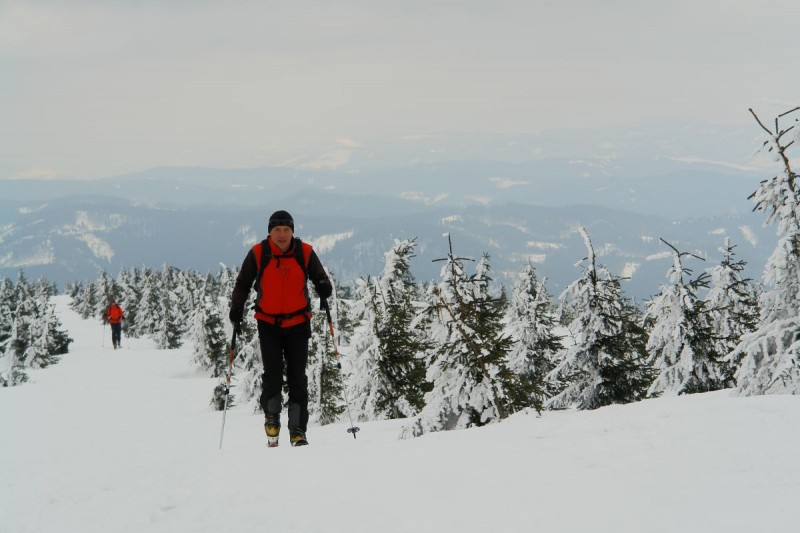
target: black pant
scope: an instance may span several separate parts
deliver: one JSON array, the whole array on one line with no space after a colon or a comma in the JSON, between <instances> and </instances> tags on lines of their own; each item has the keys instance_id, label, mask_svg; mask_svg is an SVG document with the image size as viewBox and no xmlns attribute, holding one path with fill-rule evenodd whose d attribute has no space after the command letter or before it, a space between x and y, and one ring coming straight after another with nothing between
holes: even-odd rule
<instances>
[{"instance_id":1,"label":"black pant","mask_svg":"<svg viewBox=\"0 0 800 533\"><path fill-rule=\"evenodd\" d=\"M110 324L112 336L112 344L116 347L120 345L121 341L121 323L112 323Z\"/></svg>"},{"instance_id":2,"label":"black pant","mask_svg":"<svg viewBox=\"0 0 800 533\"><path fill-rule=\"evenodd\" d=\"M282 407L282 393L284 361L286 365L286 373L289 392L288 423L290 429L298 428L306 431L309 417L308 408L308 380L305 372L308 358L308 340L310 336L310 326L309 322L286 328L281 328L262 321L258 321L258 329L264 372L262 379L262 394L260 400L261 408L268 414L279 415Z\"/></svg>"}]
</instances>

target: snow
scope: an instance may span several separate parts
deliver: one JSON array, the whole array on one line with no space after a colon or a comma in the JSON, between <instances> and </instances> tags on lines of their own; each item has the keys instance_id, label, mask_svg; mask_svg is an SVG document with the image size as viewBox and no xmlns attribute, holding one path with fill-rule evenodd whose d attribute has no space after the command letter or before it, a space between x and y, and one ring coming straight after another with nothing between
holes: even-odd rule
<instances>
[{"instance_id":1,"label":"snow","mask_svg":"<svg viewBox=\"0 0 800 533\"><path fill-rule=\"evenodd\" d=\"M620 272L619 276L623 278L629 278L633 277L633 276L640 266L640 263L632 262L626 262Z\"/></svg>"},{"instance_id":2,"label":"snow","mask_svg":"<svg viewBox=\"0 0 800 533\"><path fill-rule=\"evenodd\" d=\"M13 252L9 252L0 258L0 266L4 267L19 268L53 264L55 261L55 254L51 240L47 237L28 252L16 258Z\"/></svg>"},{"instance_id":3,"label":"snow","mask_svg":"<svg viewBox=\"0 0 800 533\"><path fill-rule=\"evenodd\" d=\"M424 194L418 191L409 191L400 193L399 198L406 200L412 201L421 202L427 205L435 204L441 202L446 199L449 195L449 193L440 193L432 197L425 196Z\"/></svg>"},{"instance_id":4,"label":"snow","mask_svg":"<svg viewBox=\"0 0 800 533\"><path fill-rule=\"evenodd\" d=\"M732 397L728 391L658 399L590 411L524 412L488 427L432 434L409 440L397 440L403 421L361 423L357 440L346 432L349 423L309 428L309 447L266 449L261 417L242 406L228 411L222 451L218 449L222 414L207 406L215 382L191 367L191 349L155 350L150 340L123 338L123 350L110 350L110 332L99 323L79 319L61 295L56 300L59 317L75 342L58 365L30 372L32 383L0 390L0 420L4 421L0 450L0 529L5 532L143 532L196 533L226 531L362 532L519 531L568 532L795 532L800 518L800 449L800 397L787 395Z\"/></svg>"},{"instance_id":5,"label":"snow","mask_svg":"<svg viewBox=\"0 0 800 533\"><path fill-rule=\"evenodd\" d=\"M318 254L323 254L332 251L337 243L344 240L352 238L355 233L352 229L350 231L333 234L324 235L317 237L310 238L308 241L313 247Z\"/></svg>"},{"instance_id":6,"label":"snow","mask_svg":"<svg viewBox=\"0 0 800 533\"><path fill-rule=\"evenodd\" d=\"M92 233L85 233L77 236L77 239L84 242L95 257L99 259L105 259L110 263L115 253L110 244Z\"/></svg>"},{"instance_id":7,"label":"snow","mask_svg":"<svg viewBox=\"0 0 800 533\"><path fill-rule=\"evenodd\" d=\"M124 215L118 214L106 214L90 213L79 209L76 213L74 225L64 226L63 231L67 234L86 232L107 232L119 228L125 223L126 219Z\"/></svg>"},{"instance_id":8,"label":"snow","mask_svg":"<svg viewBox=\"0 0 800 533\"><path fill-rule=\"evenodd\" d=\"M554 250L563 249L564 245L560 243L556 243L536 241L527 241L525 246L532 247L544 250Z\"/></svg>"},{"instance_id":9,"label":"snow","mask_svg":"<svg viewBox=\"0 0 800 533\"><path fill-rule=\"evenodd\" d=\"M758 241L754 231L753 231L751 227L746 225L739 226L739 228L743 237L747 242L753 246L757 245Z\"/></svg>"},{"instance_id":10,"label":"snow","mask_svg":"<svg viewBox=\"0 0 800 533\"><path fill-rule=\"evenodd\" d=\"M15 226L12 224L5 225L0 225L0 244L4 241L6 237L13 235Z\"/></svg>"},{"instance_id":11,"label":"snow","mask_svg":"<svg viewBox=\"0 0 800 533\"><path fill-rule=\"evenodd\" d=\"M244 225L237 231L237 235L240 235L242 240L241 239L242 246L249 249L251 247L260 240L257 234L254 230L251 225Z\"/></svg>"},{"instance_id":12,"label":"snow","mask_svg":"<svg viewBox=\"0 0 800 533\"><path fill-rule=\"evenodd\" d=\"M515 180L505 177L490 177L489 181L493 183L497 189L506 189L517 186L524 185L528 185L530 182L526 180Z\"/></svg>"}]
</instances>

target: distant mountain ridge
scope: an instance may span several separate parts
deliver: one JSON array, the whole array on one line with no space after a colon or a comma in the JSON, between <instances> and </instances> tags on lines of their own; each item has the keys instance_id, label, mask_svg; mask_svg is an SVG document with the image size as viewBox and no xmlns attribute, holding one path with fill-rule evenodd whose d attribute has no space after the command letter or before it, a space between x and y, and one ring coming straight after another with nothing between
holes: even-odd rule
<instances>
[{"instance_id":1,"label":"distant mountain ridge","mask_svg":"<svg viewBox=\"0 0 800 533\"><path fill-rule=\"evenodd\" d=\"M714 265L725 236L731 237L740 258L749 262L748 275L759 280L764 263L774 247L774 228L762 228L763 216L753 212L748 197L770 172L749 167L732 154L749 154L754 128L675 124L660 130L635 125L613 130L551 132L533 137L435 136L359 143L347 140L291 162L292 166L240 169L164 167L93 181L0 180L0 275L13 277L21 267L31 276L44 275L58 283L94 277L100 267L115 275L121 267L171 265L205 271L238 264L248 247L265 236L267 216L276 209L288 209L297 219L297 235L318 245L324 262L342 281L379 273L393 238L416 238L419 245L411 267L420 280L437 279L439 266L431 261L446 254L445 233L451 233L457 254L478 259L483 252L490 253L496 281L509 285L525 261L532 260L555 294L580 274L574 265L587 254L575 229L585 225L601 257L614 273L632 277L625 287L638 299L656 293L668 266L659 237L709 260L691 265L697 271Z\"/></svg>"},{"instance_id":2,"label":"distant mountain ridge","mask_svg":"<svg viewBox=\"0 0 800 533\"><path fill-rule=\"evenodd\" d=\"M661 236L679 248L709 258L705 264L695 261L695 272L714 265L726 234L738 245L738 256L750 263L748 275L757 279L774 244L771 228L760 227L758 215L752 213L679 220L638 214L596 206L547 207L513 203L497 206L440 206L399 214L388 209L385 215L334 213L319 214L321 204L355 210L361 204L392 203L391 198L342 196L332 193L304 192L279 204L295 215L297 235L318 247L324 263L342 282L381 273L384 253L391 247L394 238L417 238L417 257L412 260L412 270L420 281L438 279L440 265L431 261L447 254L446 234L451 234L457 254L477 259L485 252L491 255L495 280L508 286L528 259L535 263L541 276L547 276L549 289L557 293L580 274L574 264L587 254L576 228L586 226L602 261L615 273L633 278L625 286L632 296L642 299L656 293L670 263L660 258L668 249L658 240ZM103 197L72 197L51 200L35 209L5 210L0 224L0 276L14 277L21 267L29 277L44 276L60 284L74 280L93 279L101 267L114 275L122 268L168 264L184 269L216 271L220 265L237 266L250 246L265 236L269 208L215 209L198 206L188 209L168 209Z\"/></svg>"}]
</instances>

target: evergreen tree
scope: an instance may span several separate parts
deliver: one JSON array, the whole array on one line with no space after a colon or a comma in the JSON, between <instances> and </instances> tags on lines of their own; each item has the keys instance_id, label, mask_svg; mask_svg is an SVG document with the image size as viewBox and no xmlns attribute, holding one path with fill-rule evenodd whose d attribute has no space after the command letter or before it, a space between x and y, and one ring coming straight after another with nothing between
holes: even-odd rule
<instances>
[{"instance_id":1,"label":"evergreen tree","mask_svg":"<svg viewBox=\"0 0 800 533\"><path fill-rule=\"evenodd\" d=\"M419 289L411 273L410 264L416 244L414 240L396 241L392 249L385 254L385 267L378 284L380 298L377 303L382 307L381 320L378 332L381 356L378 368L385 384L377 399L376 408L391 418L403 418L416 415L424 406L424 393L429 386L425 381L426 370L424 357L430 346L424 333L425 327L417 318L420 301Z\"/></svg>"},{"instance_id":2,"label":"evergreen tree","mask_svg":"<svg viewBox=\"0 0 800 533\"><path fill-rule=\"evenodd\" d=\"M344 390L334 342L330 335L325 311L312 315L311 326L311 336L309 344L309 359L307 369L308 378L309 410L310 418L315 419L320 425L324 425L335 422L344 411L345 407L343 398ZM336 309L341 307L336 305L337 295L335 277L328 273L334 287L333 302L328 302L331 309L332 320L337 321ZM319 307L319 300L315 299L313 305L314 309Z\"/></svg>"},{"instance_id":3,"label":"evergreen tree","mask_svg":"<svg viewBox=\"0 0 800 533\"><path fill-rule=\"evenodd\" d=\"M382 390L387 386L380 372L381 346L379 335L380 324L383 318L380 314L382 310L378 303L377 287L371 278L357 281L353 310L358 322L352 337L349 351L352 355L348 359L348 397L352 399L352 413L357 421L378 420L387 418L386 414L380 412L377 405Z\"/></svg>"},{"instance_id":4,"label":"evergreen tree","mask_svg":"<svg viewBox=\"0 0 800 533\"><path fill-rule=\"evenodd\" d=\"M505 318L506 330L514 341L509 357L508 368L518 376L519 386L510 392L512 403L519 409L530 407L540 410L546 398L554 395L556 391L545 383L545 377L554 369L556 354L563 348L560 337L553 332L557 324L550 297L545 288L545 280L538 281L534 266L529 262L516 279L512 292L509 308Z\"/></svg>"},{"instance_id":5,"label":"evergreen tree","mask_svg":"<svg viewBox=\"0 0 800 533\"><path fill-rule=\"evenodd\" d=\"M19 385L28 381L28 376L25 370L24 357L24 345L21 339L20 333L24 336L24 332L20 332L20 318L15 311L11 323L12 325L10 334L7 340L5 350L0 359L0 386L6 387Z\"/></svg>"},{"instance_id":6,"label":"evergreen tree","mask_svg":"<svg viewBox=\"0 0 800 533\"><path fill-rule=\"evenodd\" d=\"M117 281L117 285L119 288L119 303L124 311L125 317L122 323L122 330L127 337L138 337L137 326L141 306L143 289L142 284L142 277L140 271L134 267L127 271L123 269L118 276Z\"/></svg>"},{"instance_id":7,"label":"evergreen tree","mask_svg":"<svg viewBox=\"0 0 800 533\"><path fill-rule=\"evenodd\" d=\"M761 298L760 327L743 337L728 359L739 364L736 374L737 392L742 395L777 393L800 394L800 191L796 182L798 175L792 170L788 149L800 141L800 126L796 117L791 127L783 126L787 116L798 111L799 107L780 115L775 120L775 131L771 130L763 124L755 113L750 111L767 136L762 148L782 166L780 174L769 180L765 180L751 196L756 210L766 213L768 223L777 227L778 242L765 267L763 278L766 289Z\"/></svg>"},{"instance_id":8,"label":"evergreen tree","mask_svg":"<svg viewBox=\"0 0 800 533\"><path fill-rule=\"evenodd\" d=\"M646 363L645 332L637 322L639 318L632 303L622 294L621 278L611 275L604 266L597 264L593 245L584 228L579 228L588 252L582 277L568 286L561 296L562 306L573 310L574 315L568 325L573 341L563 352L563 357L547 379L559 387L561 391L546 402L547 408L564 408L593 409L608 405L628 403L642 399L653 375Z\"/></svg>"},{"instance_id":9,"label":"evergreen tree","mask_svg":"<svg viewBox=\"0 0 800 533\"><path fill-rule=\"evenodd\" d=\"M25 306L20 310L21 302L30 300L30 294L27 294L27 282L20 271L16 285L12 285L11 281L5 278L0 286L2 290L0 305L3 313L0 322L2 326L0 342L0 385L4 386L16 386L29 380L25 368L24 354L27 347L28 318L25 314Z\"/></svg>"},{"instance_id":10,"label":"evergreen tree","mask_svg":"<svg viewBox=\"0 0 800 533\"><path fill-rule=\"evenodd\" d=\"M390 251L385 254L385 266L381 277L373 283L369 280L363 283L356 306L360 314L362 324L356 331L353 344L355 354L353 387L351 397L355 398L357 418L371 420L402 418L416 415L424 405L423 395L426 387L424 357L428 343L416 319L419 296L417 286L410 271L410 263L415 245L414 241L398 240Z\"/></svg>"},{"instance_id":11,"label":"evergreen tree","mask_svg":"<svg viewBox=\"0 0 800 533\"><path fill-rule=\"evenodd\" d=\"M11 325L10 330L2 344L3 350L0 354L0 385L11 386L28 381L27 368L44 368L57 362L59 355L66 353L71 340L61 328L50 299L55 290L53 285L42 280L31 286L21 271L16 284L12 290L9 283L4 282L0 286L7 296L1 305Z\"/></svg>"},{"instance_id":12,"label":"evergreen tree","mask_svg":"<svg viewBox=\"0 0 800 533\"><path fill-rule=\"evenodd\" d=\"M114 301L119 301L120 294L120 290L117 283L105 270L101 269L99 274L94 283L95 288L94 293L96 300L93 315L100 320L104 320L106 312L110 304Z\"/></svg>"},{"instance_id":13,"label":"evergreen tree","mask_svg":"<svg viewBox=\"0 0 800 533\"><path fill-rule=\"evenodd\" d=\"M340 283L335 288L336 296L331 305L331 311L336 318L336 333L341 345L349 344L353 334L356 324L352 316L352 307L354 290L352 285L344 285ZM331 271L328 276L334 276Z\"/></svg>"},{"instance_id":14,"label":"evergreen tree","mask_svg":"<svg viewBox=\"0 0 800 533\"><path fill-rule=\"evenodd\" d=\"M161 289L159 285L159 278L156 272L148 268L142 269L141 288L141 295L137 311L136 319L132 327L133 333L138 336L151 335L155 332L158 318L161 312Z\"/></svg>"},{"instance_id":15,"label":"evergreen tree","mask_svg":"<svg viewBox=\"0 0 800 533\"><path fill-rule=\"evenodd\" d=\"M651 394L661 393L682 394L718 390L732 385L732 377L729 367L714 350L715 340L711 317L705 303L698 296L699 289L708 287L708 274L704 273L692 280L692 270L683 265L683 258L691 254L679 251L673 246L662 239L672 250L673 263L667 274L669 283L661 287L661 292L648 303L645 318L652 326L647 348L651 355L651 363L658 374L649 389Z\"/></svg>"},{"instance_id":16,"label":"evergreen tree","mask_svg":"<svg viewBox=\"0 0 800 533\"><path fill-rule=\"evenodd\" d=\"M12 282L7 278L0 278L0 356L4 355L6 346L11 336L13 324L13 312L16 307L16 298L14 288Z\"/></svg>"},{"instance_id":17,"label":"evergreen tree","mask_svg":"<svg viewBox=\"0 0 800 533\"><path fill-rule=\"evenodd\" d=\"M82 318L87 319L96 315L99 300L95 284L91 282L88 282L84 284L82 292L75 303L76 305L72 308L80 314Z\"/></svg>"},{"instance_id":18,"label":"evergreen tree","mask_svg":"<svg viewBox=\"0 0 800 533\"><path fill-rule=\"evenodd\" d=\"M51 352L51 348L54 348L56 344L63 344L64 340L68 346L69 341L65 339L50 339L51 332L58 328L51 329L51 322L57 321L53 308L49 301L49 295L43 287L39 287L36 294L30 304L30 310L26 301L20 308L27 318L27 334L26 345L23 357L26 367L33 368L44 368L58 362L58 354ZM60 353L66 353L65 349Z\"/></svg>"},{"instance_id":19,"label":"evergreen tree","mask_svg":"<svg viewBox=\"0 0 800 533\"><path fill-rule=\"evenodd\" d=\"M203 284L203 294L200 300L192 312L190 335L193 348L193 358L196 363L206 370L211 370L211 377L219 377L225 374L227 362L229 355L224 321L219 311L216 290L214 284L208 280Z\"/></svg>"},{"instance_id":20,"label":"evergreen tree","mask_svg":"<svg viewBox=\"0 0 800 533\"><path fill-rule=\"evenodd\" d=\"M427 376L433 387L425 396L425 406L420 414L402 430L401 438L410 438L430 432L465 428L501 420L510 414L506 395L506 387L512 383L513 376L506 366L506 361L511 348L511 338L502 334L502 300L490 295L489 259L487 255L478 263L474 276L466 277L462 263L465 259L454 256L451 246L442 271L442 282L432 287L431 297L434 304L429 310L432 315L431 334L436 343Z\"/></svg>"},{"instance_id":21,"label":"evergreen tree","mask_svg":"<svg viewBox=\"0 0 800 533\"><path fill-rule=\"evenodd\" d=\"M720 249L723 255L719 265L709 270L710 280L709 291L705 302L710 314L712 329L714 333L714 353L726 357L735 349L743 335L753 332L757 328L760 310L758 289L750 280L742 276L746 263L742 260L735 260L734 247L726 237L724 247ZM734 372L738 367L738 361L728 360Z\"/></svg>"},{"instance_id":22,"label":"evergreen tree","mask_svg":"<svg viewBox=\"0 0 800 533\"><path fill-rule=\"evenodd\" d=\"M158 294L159 310L154 323L153 337L159 349L172 349L179 348L182 344L182 335L184 331L183 314L185 310L179 294L179 288L174 269L164 264L161 276L161 283Z\"/></svg>"},{"instance_id":23,"label":"evergreen tree","mask_svg":"<svg viewBox=\"0 0 800 533\"><path fill-rule=\"evenodd\" d=\"M246 314L241 323L242 333L237 340L237 352L234 365L242 370L236 382L237 400L242 405L246 404L252 408L253 412L261 411L260 399L264 369L261 354L256 319Z\"/></svg>"}]
</instances>

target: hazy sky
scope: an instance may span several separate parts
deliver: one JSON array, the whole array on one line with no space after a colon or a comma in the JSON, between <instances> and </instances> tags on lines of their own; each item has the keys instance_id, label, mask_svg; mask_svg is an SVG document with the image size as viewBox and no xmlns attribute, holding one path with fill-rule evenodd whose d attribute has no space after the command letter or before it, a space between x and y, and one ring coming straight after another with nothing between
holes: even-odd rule
<instances>
[{"instance_id":1,"label":"hazy sky","mask_svg":"<svg viewBox=\"0 0 800 533\"><path fill-rule=\"evenodd\" d=\"M272 1L124 0L45 2L0 0L0 177L99 177L165 165L245 167L279 164L316 147L338 143L355 145L373 138L447 133L526 134L559 127L598 126L666 119L688 119L725 123L747 122L747 108L774 104L781 111L800 102L797 25L800 3L796 0L613 0L443 1L391 0Z\"/></svg>"}]
</instances>

